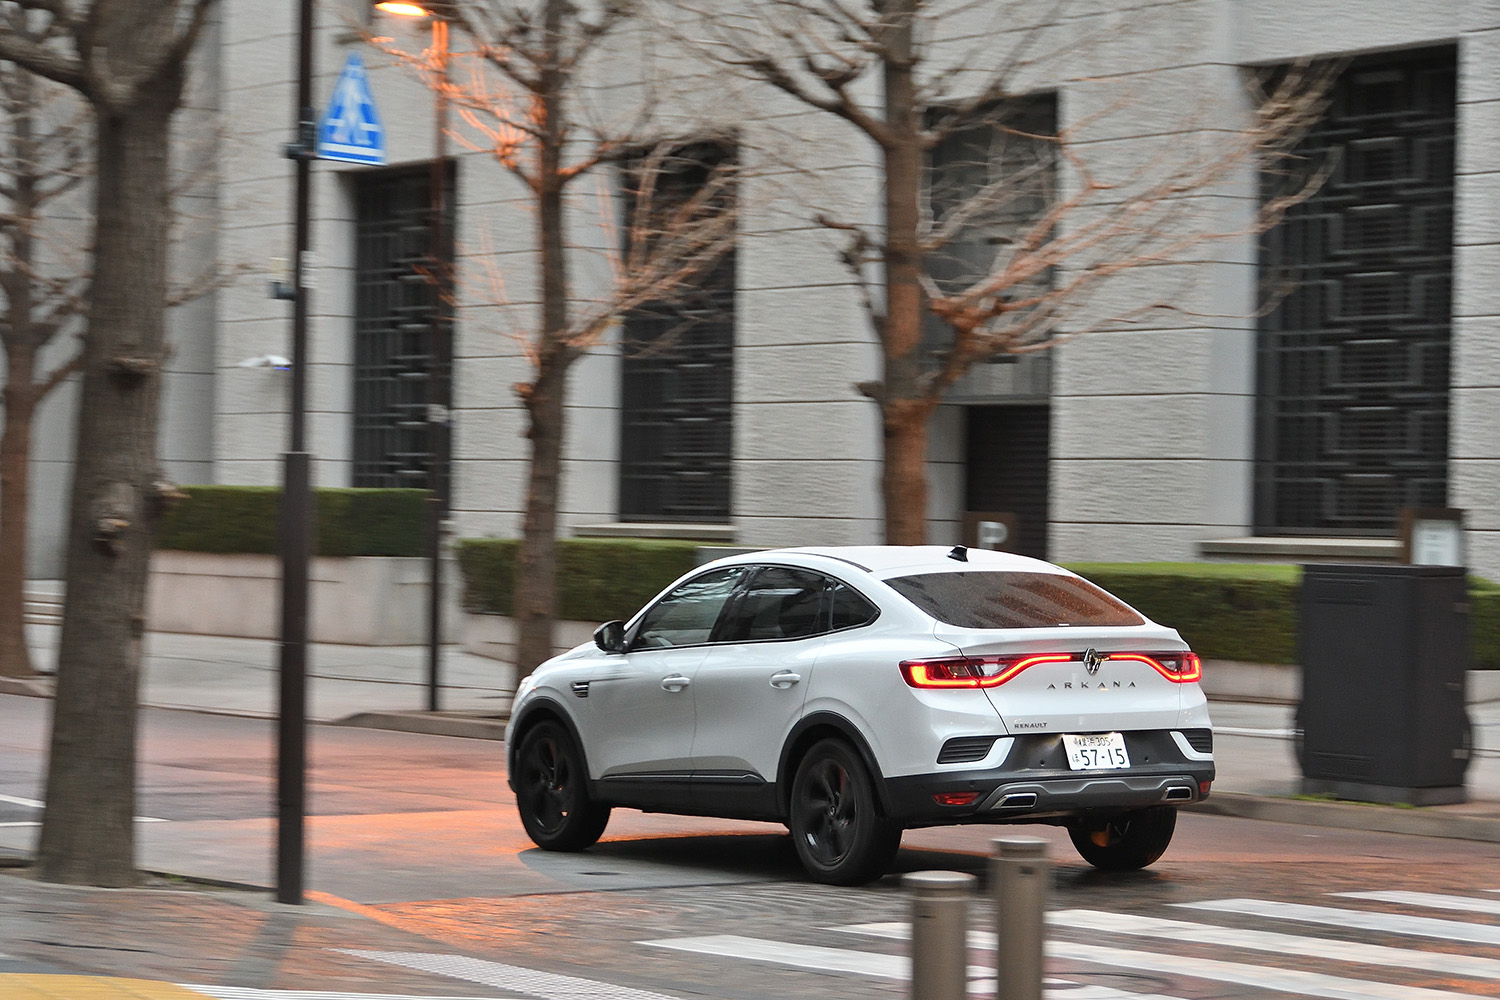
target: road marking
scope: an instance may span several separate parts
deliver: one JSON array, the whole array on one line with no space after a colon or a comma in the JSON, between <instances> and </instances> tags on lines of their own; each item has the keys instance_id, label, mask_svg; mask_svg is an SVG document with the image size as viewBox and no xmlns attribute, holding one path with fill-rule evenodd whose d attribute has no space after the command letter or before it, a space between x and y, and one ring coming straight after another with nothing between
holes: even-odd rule
<instances>
[{"instance_id":1,"label":"road marking","mask_svg":"<svg viewBox=\"0 0 1500 1000\"><path fill-rule=\"evenodd\" d=\"M13 1000L58 998L92 998L96 1000L205 1000L204 995L192 988L164 982L84 975L24 974L0 974L0 995Z\"/></svg>"},{"instance_id":2,"label":"road marking","mask_svg":"<svg viewBox=\"0 0 1500 1000\"><path fill-rule=\"evenodd\" d=\"M38 809L43 808L44 804L43 801L0 794L0 802L23 806Z\"/></svg>"},{"instance_id":3,"label":"road marking","mask_svg":"<svg viewBox=\"0 0 1500 1000\"><path fill-rule=\"evenodd\" d=\"M1224 735L1286 739L1294 737L1296 731L1291 729L1275 729L1214 726L1214 733Z\"/></svg>"},{"instance_id":4,"label":"road marking","mask_svg":"<svg viewBox=\"0 0 1500 1000\"><path fill-rule=\"evenodd\" d=\"M373 994L333 991L279 990L218 986L192 985L185 987L217 1000L484 1000L480 998L447 996Z\"/></svg>"},{"instance_id":5,"label":"road marking","mask_svg":"<svg viewBox=\"0 0 1500 1000\"><path fill-rule=\"evenodd\" d=\"M397 952L335 949L341 953L398 966L486 985L547 1000L677 1000L661 994L581 978L550 973L463 956L435 953Z\"/></svg>"},{"instance_id":6,"label":"road marking","mask_svg":"<svg viewBox=\"0 0 1500 1000\"><path fill-rule=\"evenodd\" d=\"M817 971L841 973L900 980L910 980L910 962L907 956L805 945L733 935L711 935L636 942L644 945L735 959L757 961ZM1157 994L1142 994L1048 978L1046 985L1065 988L1048 991L1058 997L1073 1000L1181 1000ZM992 996L996 986L992 969L984 966L968 966L968 993ZM861 925L865 928L881 928L880 937L896 936L886 932L897 927L902 929L901 938L905 940L908 924L894 923ZM993 949L993 935L988 938Z\"/></svg>"},{"instance_id":7,"label":"road marking","mask_svg":"<svg viewBox=\"0 0 1500 1000\"><path fill-rule=\"evenodd\" d=\"M1500 900L1494 900L1453 895L1408 891L1372 891L1368 892L1348 892L1332 894L1342 897L1420 906L1437 909L1465 911L1500 915Z\"/></svg>"},{"instance_id":8,"label":"road marking","mask_svg":"<svg viewBox=\"0 0 1500 1000\"><path fill-rule=\"evenodd\" d=\"M1085 909L1048 911L1048 925L1082 930L1182 940L1281 954L1291 954L1352 963L1414 969L1481 979L1500 979L1500 960L1474 956L1437 953L1336 940ZM905 941L909 936L909 924L901 921L840 927L833 930ZM994 934L970 931L969 947L989 951L997 947Z\"/></svg>"},{"instance_id":9,"label":"road marking","mask_svg":"<svg viewBox=\"0 0 1500 1000\"><path fill-rule=\"evenodd\" d=\"M1336 1000L1450 1000L1473 995L1328 975L1292 969L1279 969L1203 958L1178 956L1048 940L1045 948L1048 956L1093 964L1178 975Z\"/></svg>"},{"instance_id":10,"label":"road marking","mask_svg":"<svg viewBox=\"0 0 1500 1000\"><path fill-rule=\"evenodd\" d=\"M1476 924L1442 919L1240 898L1170 904L1178 907L1249 915L1397 934L1492 945L1500 945L1500 925Z\"/></svg>"},{"instance_id":11,"label":"road marking","mask_svg":"<svg viewBox=\"0 0 1500 1000\"><path fill-rule=\"evenodd\" d=\"M34 809L42 809L45 805L44 801L26 798L0 794L0 803L6 803ZM40 825L35 821L19 821L13 822L0 823L0 827L19 826L31 826ZM134 818L136 822L146 822L155 823L168 821L160 818L138 816Z\"/></svg>"}]
</instances>

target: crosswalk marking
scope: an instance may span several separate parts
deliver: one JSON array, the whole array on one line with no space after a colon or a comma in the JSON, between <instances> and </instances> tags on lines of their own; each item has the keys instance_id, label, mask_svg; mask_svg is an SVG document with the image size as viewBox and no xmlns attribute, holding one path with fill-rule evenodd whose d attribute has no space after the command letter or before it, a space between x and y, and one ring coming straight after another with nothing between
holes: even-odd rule
<instances>
[{"instance_id":1,"label":"crosswalk marking","mask_svg":"<svg viewBox=\"0 0 1500 1000\"><path fill-rule=\"evenodd\" d=\"M909 979L910 963L908 956L886 954L797 944L731 935L713 935L639 942L648 946L751 960L818 970L859 974L892 979ZM967 971L969 977L989 975L991 970L978 966L970 966Z\"/></svg>"},{"instance_id":2,"label":"crosswalk marking","mask_svg":"<svg viewBox=\"0 0 1500 1000\"><path fill-rule=\"evenodd\" d=\"M677 1000L665 995L583 978L551 973L458 955L433 953L373 951L350 949L336 949L342 953L402 967L482 984L546 1000Z\"/></svg>"},{"instance_id":3,"label":"crosswalk marking","mask_svg":"<svg viewBox=\"0 0 1500 1000\"><path fill-rule=\"evenodd\" d=\"M1408 891L1370 891L1336 893L1341 897L1420 906L1437 909L1455 910L1500 915L1500 900L1495 900L1453 895Z\"/></svg>"},{"instance_id":4,"label":"crosswalk marking","mask_svg":"<svg viewBox=\"0 0 1500 1000\"><path fill-rule=\"evenodd\" d=\"M1469 943L1500 945L1500 926L1477 924L1442 919L1243 898L1234 898L1171 904L1178 907L1255 916L1421 937L1427 937Z\"/></svg>"},{"instance_id":5,"label":"crosswalk marking","mask_svg":"<svg viewBox=\"0 0 1500 1000\"><path fill-rule=\"evenodd\" d=\"M1209 959L1111 948L1049 940L1046 944L1047 956L1115 967L1172 974L1336 1000L1456 1000L1466 994L1342 977L1293 969L1282 969Z\"/></svg>"},{"instance_id":6,"label":"crosswalk marking","mask_svg":"<svg viewBox=\"0 0 1500 1000\"><path fill-rule=\"evenodd\" d=\"M1480 979L1500 979L1500 960L1472 956L1437 953L1337 940L1214 925L1097 910L1075 909L1048 912L1047 920L1050 925L1138 936L1157 937L1281 954L1289 954L1361 964L1413 969ZM846 926L835 930L903 941L909 937L909 926L905 921ZM982 950L992 950L997 946L994 934L970 932L969 947Z\"/></svg>"}]
</instances>

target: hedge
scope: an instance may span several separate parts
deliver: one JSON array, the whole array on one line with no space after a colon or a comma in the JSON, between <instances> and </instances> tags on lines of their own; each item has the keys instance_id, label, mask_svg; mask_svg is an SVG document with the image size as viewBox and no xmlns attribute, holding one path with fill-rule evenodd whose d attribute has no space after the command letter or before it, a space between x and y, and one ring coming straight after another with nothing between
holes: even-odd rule
<instances>
[{"instance_id":1,"label":"hedge","mask_svg":"<svg viewBox=\"0 0 1500 1000\"><path fill-rule=\"evenodd\" d=\"M1297 663L1301 569L1300 565L1188 563L1078 563L1067 567L1120 597L1153 620L1177 629L1194 650L1209 658L1280 664ZM1500 669L1500 586L1482 578L1470 577L1470 635L1474 669Z\"/></svg>"},{"instance_id":2,"label":"hedge","mask_svg":"<svg viewBox=\"0 0 1500 1000\"><path fill-rule=\"evenodd\" d=\"M558 615L559 619L595 622L629 618L671 582L696 566L699 542L669 540L600 539L567 539L558 541ZM477 613L512 615L516 564L520 541L513 539L467 539L456 544L457 556L464 580L463 603L466 610Z\"/></svg>"},{"instance_id":3,"label":"hedge","mask_svg":"<svg viewBox=\"0 0 1500 1000\"><path fill-rule=\"evenodd\" d=\"M427 520L424 507L428 491L412 489L325 489L314 489L314 553L323 556L420 556L426 552ZM280 487L192 485L179 488L188 496L167 515L157 538L157 548L214 553L277 554Z\"/></svg>"},{"instance_id":4,"label":"hedge","mask_svg":"<svg viewBox=\"0 0 1500 1000\"><path fill-rule=\"evenodd\" d=\"M1104 587L1154 620L1177 629L1195 650L1207 658L1286 664L1296 663L1301 570L1298 565L1203 563L1075 563L1068 567ZM697 542L647 540L573 539L559 541L559 618L595 622L629 617L672 581L695 566ZM458 542L457 552L464 579L464 607L476 613L511 614L518 540L474 539ZM1470 578L1471 641L1476 669L1500 669L1500 585L1478 578Z\"/></svg>"}]
</instances>

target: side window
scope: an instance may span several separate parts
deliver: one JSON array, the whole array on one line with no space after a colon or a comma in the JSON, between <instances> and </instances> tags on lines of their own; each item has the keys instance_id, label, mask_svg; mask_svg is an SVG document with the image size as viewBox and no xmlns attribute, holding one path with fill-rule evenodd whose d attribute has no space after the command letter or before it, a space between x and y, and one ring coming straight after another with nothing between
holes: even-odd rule
<instances>
[{"instance_id":1,"label":"side window","mask_svg":"<svg viewBox=\"0 0 1500 1000\"><path fill-rule=\"evenodd\" d=\"M874 621L878 614L878 610L873 604L852 588L840 582L834 582L831 591L832 615L832 629L836 630L864 625Z\"/></svg>"},{"instance_id":2,"label":"side window","mask_svg":"<svg viewBox=\"0 0 1500 1000\"><path fill-rule=\"evenodd\" d=\"M630 644L632 649L669 647L707 643L727 599L733 592L745 572L744 567L733 567L706 573L685 582L664 596L645 613Z\"/></svg>"},{"instance_id":3,"label":"side window","mask_svg":"<svg viewBox=\"0 0 1500 1000\"><path fill-rule=\"evenodd\" d=\"M716 639L722 642L803 638L827 632L825 594L829 581L819 573L785 567L770 566L759 570L733 608Z\"/></svg>"}]
</instances>

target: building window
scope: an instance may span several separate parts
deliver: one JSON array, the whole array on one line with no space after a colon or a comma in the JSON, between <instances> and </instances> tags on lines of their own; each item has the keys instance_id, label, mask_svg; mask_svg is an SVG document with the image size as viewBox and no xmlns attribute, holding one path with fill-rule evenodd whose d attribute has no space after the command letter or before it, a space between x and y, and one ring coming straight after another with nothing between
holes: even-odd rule
<instances>
[{"instance_id":1,"label":"building window","mask_svg":"<svg viewBox=\"0 0 1500 1000\"><path fill-rule=\"evenodd\" d=\"M735 297L735 254L730 252L698 284L694 292L673 302L649 304L625 314L622 337L620 484L620 520L727 524L731 511L732 429ZM657 198L685 197L701 189L716 166L733 158L733 149L710 142L688 146L664 168L657 185ZM633 204L627 189L627 219Z\"/></svg>"},{"instance_id":2,"label":"building window","mask_svg":"<svg viewBox=\"0 0 1500 1000\"><path fill-rule=\"evenodd\" d=\"M1335 84L1328 113L1306 138L1300 151L1312 162L1332 160L1335 168L1326 185L1261 239L1263 283L1286 296L1260 320L1258 343L1258 402L1255 519L1258 534L1390 535L1402 507L1446 507L1456 99L1456 49L1446 47L1355 59ZM1278 180L1268 177L1263 182L1269 193Z\"/></svg>"},{"instance_id":3,"label":"building window","mask_svg":"<svg viewBox=\"0 0 1500 1000\"><path fill-rule=\"evenodd\" d=\"M355 174L357 222L354 375L354 486L429 488L444 484L449 469L434 470L427 418L432 399L451 401L452 319L449 303L442 302L430 277L433 248L432 169L428 166ZM449 162L440 258L451 269L453 258L455 171Z\"/></svg>"},{"instance_id":4,"label":"building window","mask_svg":"<svg viewBox=\"0 0 1500 1000\"><path fill-rule=\"evenodd\" d=\"M929 127L944 134L929 156L926 183L933 235L944 236L926 256L927 271L939 291L946 295L962 293L989 275L1002 271L1014 248L1054 204L1058 154L1056 94L1021 95L957 118L957 113L940 107L929 112ZM935 366L955 339L951 326L929 312L923 320L927 362ZM1052 286L1052 273L1044 272L1026 286L1005 290L1010 299L1044 293ZM1020 356L1000 352L987 360L1013 362ZM1048 333L1043 329L1025 341L1044 340Z\"/></svg>"}]
</instances>

